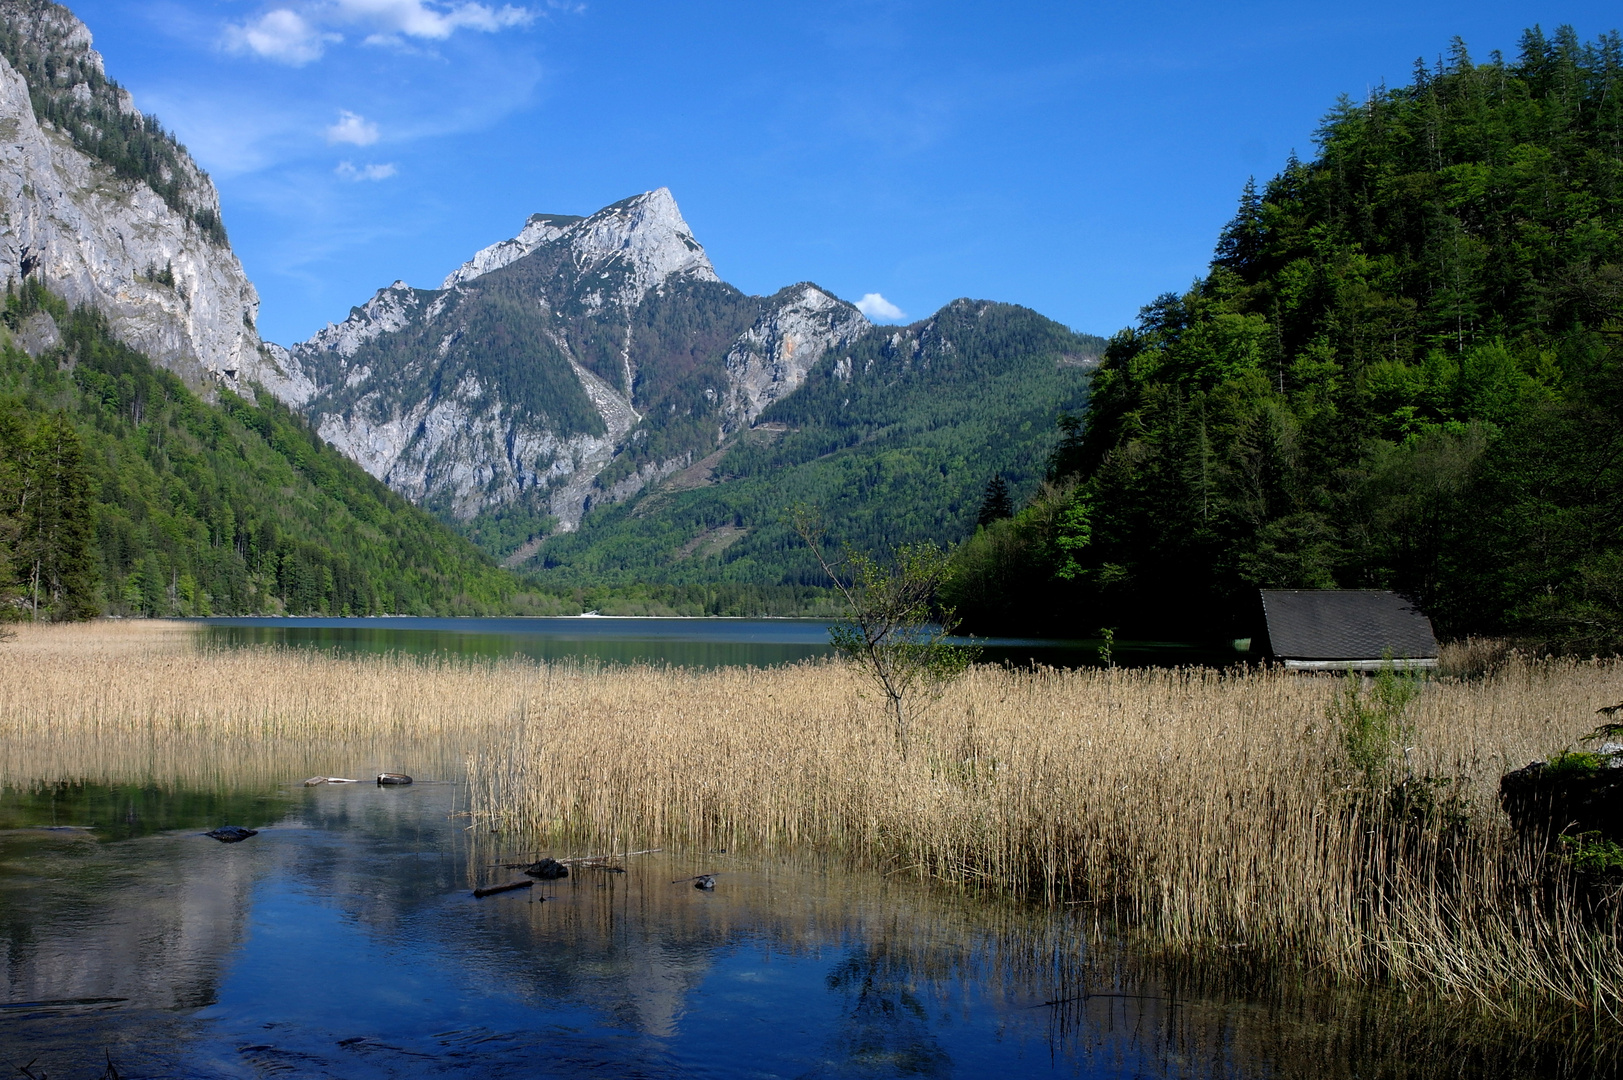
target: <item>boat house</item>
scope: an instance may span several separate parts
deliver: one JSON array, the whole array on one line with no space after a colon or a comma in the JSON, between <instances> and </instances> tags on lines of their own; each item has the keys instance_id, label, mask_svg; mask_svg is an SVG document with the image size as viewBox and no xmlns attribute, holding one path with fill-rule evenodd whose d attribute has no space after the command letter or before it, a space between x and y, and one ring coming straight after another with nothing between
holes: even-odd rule
<instances>
[{"instance_id":1,"label":"boat house","mask_svg":"<svg viewBox=\"0 0 1623 1080\"><path fill-rule=\"evenodd\" d=\"M1381 590L1260 590L1266 633L1266 653L1289 668L1308 671L1376 671L1388 660L1403 668L1434 668L1439 649L1429 619L1408 600L1393 592Z\"/></svg>"}]
</instances>

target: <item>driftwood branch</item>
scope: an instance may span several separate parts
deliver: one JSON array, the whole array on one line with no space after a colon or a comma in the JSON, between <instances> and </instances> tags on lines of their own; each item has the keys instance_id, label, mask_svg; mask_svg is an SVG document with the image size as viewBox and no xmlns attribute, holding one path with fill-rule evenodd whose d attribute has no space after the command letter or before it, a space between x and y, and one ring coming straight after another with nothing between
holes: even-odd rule
<instances>
[{"instance_id":1,"label":"driftwood branch","mask_svg":"<svg viewBox=\"0 0 1623 1080\"><path fill-rule=\"evenodd\" d=\"M523 880L475 889L472 894L475 898L479 898L520 889L527 889L533 887L535 882L531 880Z\"/></svg>"},{"instance_id":2,"label":"driftwood branch","mask_svg":"<svg viewBox=\"0 0 1623 1080\"><path fill-rule=\"evenodd\" d=\"M565 858L554 860L563 865L574 865L596 863L642 855L661 852L663 848L655 848L614 854ZM507 869L520 869L533 864L528 862L499 862L486 864L492 866L500 866ZM534 855L542 854L541 850L527 853L517 853Z\"/></svg>"}]
</instances>

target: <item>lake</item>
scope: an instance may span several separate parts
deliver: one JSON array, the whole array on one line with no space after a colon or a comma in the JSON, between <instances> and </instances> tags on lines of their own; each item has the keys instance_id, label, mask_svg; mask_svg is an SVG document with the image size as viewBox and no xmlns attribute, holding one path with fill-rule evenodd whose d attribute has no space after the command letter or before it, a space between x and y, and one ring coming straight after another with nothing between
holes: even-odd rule
<instances>
[{"instance_id":1,"label":"lake","mask_svg":"<svg viewBox=\"0 0 1623 1080\"><path fill-rule=\"evenodd\" d=\"M344 618L215 618L196 620L207 642L217 646L280 645L352 652L395 652L489 658L522 656L541 661L582 660L604 663L649 663L696 667L735 665L771 666L831 655L826 619L634 618L586 616L549 618L445 618L423 617ZM1099 641L1004 638L959 638L979 648L984 662L1068 667L1100 663ZM1115 662L1126 665L1231 665L1242 658L1231 650L1196 643L1118 641L1111 652Z\"/></svg>"},{"instance_id":2,"label":"lake","mask_svg":"<svg viewBox=\"0 0 1623 1080\"><path fill-rule=\"evenodd\" d=\"M1006 1076L1279 1077L1537 1075L1553 1059L1449 1024L1392 998L1299 994L1257 999L1218 982L1176 978L1090 932L1091 913L988 900L818 863L739 858L720 851L653 852L574 872L566 879L475 900L472 887L520 877L499 864L536 854L503 851L462 828L458 785L426 782L399 789L363 784L210 793L65 784L0 795L0 902L6 998L0 1009L4 1061L49 1077L166 1077L1002 1077ZM258 836L227 846L200 834L225 819L259 828ZM710 893L686 879L716 874Z\"/></svg>"}]
</instances>

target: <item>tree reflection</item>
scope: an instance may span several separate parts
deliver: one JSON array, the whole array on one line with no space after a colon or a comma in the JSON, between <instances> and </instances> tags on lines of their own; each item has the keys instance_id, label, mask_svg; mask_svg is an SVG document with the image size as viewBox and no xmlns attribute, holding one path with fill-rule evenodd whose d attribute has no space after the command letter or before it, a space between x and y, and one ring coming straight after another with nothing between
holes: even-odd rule
<instances>
[{"instance_id":1,"label":"tree reflection","mask_svg":"<svg viewBox=\"0 0 1623 1080\"><path fill-rule=\"evenodd\" d=\"M910 959L891 950L888 940L880 939L842 961L827 976L828 989L846 995L847 1005L825 1066L811 1075L948 1076L951 1072L951 1060L931 1030L928 1011L917 989L917 979Z\"/></svg>"}]
</instances>

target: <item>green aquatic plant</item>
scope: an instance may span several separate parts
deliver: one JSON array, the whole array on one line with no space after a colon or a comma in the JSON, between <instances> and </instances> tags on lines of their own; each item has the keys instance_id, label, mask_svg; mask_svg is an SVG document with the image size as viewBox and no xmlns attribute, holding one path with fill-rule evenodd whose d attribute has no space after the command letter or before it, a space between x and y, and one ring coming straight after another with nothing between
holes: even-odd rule
<instances>
[{"instance_id":1,"label":"green aquatic plant","mask_svg":"<svg viewBox=\"0 0 1623 1080\"><path fill-rule=\"evenodd\" d=\"M1327 707L1327 717L1339 731L1344 763L1371 790L1383 787L1391 780L1406 744L1413 736L1413 724L1408 715L1410 705L1420 693L1422 683L1418 672L1399 670L1389 657L1372 679L1352 674L1346 675L1340 690Z\"/></svg>"}]
</instances>

